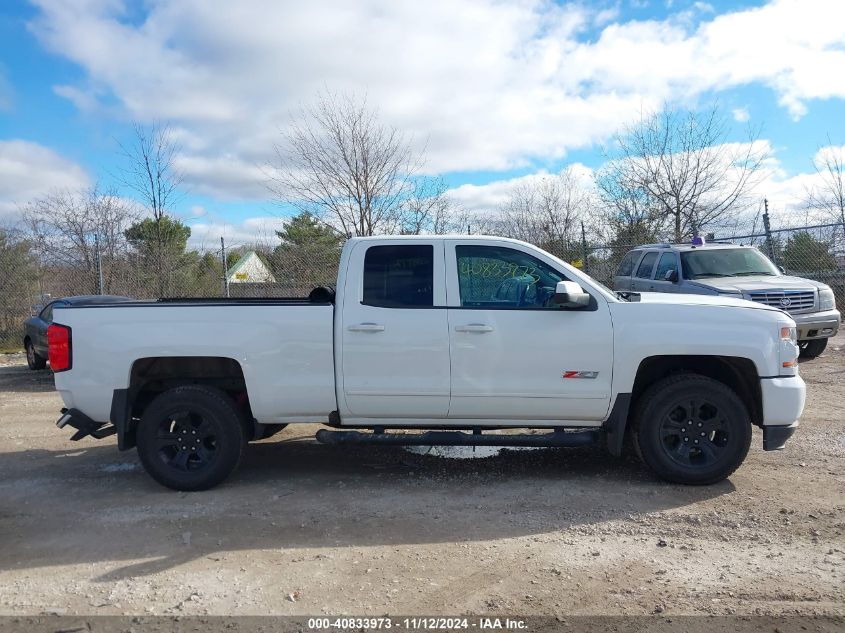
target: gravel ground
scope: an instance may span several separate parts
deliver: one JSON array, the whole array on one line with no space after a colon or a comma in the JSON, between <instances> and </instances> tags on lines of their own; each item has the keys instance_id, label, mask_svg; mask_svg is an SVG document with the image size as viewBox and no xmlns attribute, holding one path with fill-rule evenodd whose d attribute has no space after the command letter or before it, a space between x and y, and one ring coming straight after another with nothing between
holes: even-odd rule
<instances>
[{"instance_id":1,"label":"gravel ground","mask_svg":"<svg viewBox=\"0 0 845 633\"><path fill-rule=\"evenodd\" d=\"M118 453L113 440L73 442L53 425L61 405L48 372L28 372L21 355L0 355L0 615L220 614L653 614L845 614L845 421L845 336L838 336L823 356L800 367L810 391L801 429L783 452L764 453L758 430L748 460L730 480L710 487L683 487L661 483L633 458L616 460L595 449L511 451L479 459L454 459L410 453L400 448L328 447L313 442L314 426L291 427L270 440L250 445L242 467L225 485L205 493L177 493L159 487L143 473L134 452Z\"/></svg>"}]
</instances>

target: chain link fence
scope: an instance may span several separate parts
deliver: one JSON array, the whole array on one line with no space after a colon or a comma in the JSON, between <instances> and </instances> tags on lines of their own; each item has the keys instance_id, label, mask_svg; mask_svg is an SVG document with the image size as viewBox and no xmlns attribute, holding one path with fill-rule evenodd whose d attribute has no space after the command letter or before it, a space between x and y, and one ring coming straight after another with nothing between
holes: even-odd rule
<instances>
[{"instance_id":1,"label":"chain link fence","mask_svg":"<svg viewBox=\"0 0 845 633\"><path fill-rule=\"evenodd\" d=\"M240 259L255 253L251 271L233 274L233 264L224 275L221 251L189 252L172 257L164 266L148 261L130 249L76 258L37 248L22 236L0 231L0 351L19 350L23 344L23 321L52 299L71 295L110 294L145 299L161 297L303 297L317 286L335 285L340 253L339 248L328 248L323 244L288 247L258 247L248 252L242 249ZM749 230L716 231L707 238L758 247L789 274L822 281L834 289L838 305L845 305L845 223L834 223L789 227L771 226L766 222ZM562 244L539 245L581 269L611 288L614 274L625 254L641 242L599 243L584 236Z\"/></svg>"}]
</instances>

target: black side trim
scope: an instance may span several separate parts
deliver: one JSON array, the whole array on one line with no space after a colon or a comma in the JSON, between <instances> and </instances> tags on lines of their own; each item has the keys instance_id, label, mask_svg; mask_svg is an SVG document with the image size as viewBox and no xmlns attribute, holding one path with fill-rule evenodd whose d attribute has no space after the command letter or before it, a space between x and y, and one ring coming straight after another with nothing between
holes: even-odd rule
<instances>
[{"instance_id":1,"label":"black side trim","mask_svg":"<svg viewBox=\"0 0 845 633\"><path fill-rule=\"evenodd\" d=\"M579 447L595 443L600 438L597 430L564 431L555 431L551 433L533 434L519 434L485 435L478 433L469 434L456 431L429 431L418 434L403 434L386 433L377 427L373 433L363 433L356 431L331 431L321 428L316 434L316 440L321 443L337 445L342 444L367 444L390 445L489 446Z\"/></svg>"},{"instance_id":2,"label":"black side trim","mask_svg":"<svg viewBox=\"0 0 845 633\"><path fill-rule=\"evenodd\" d=\"M789 425L767 426L763 426L763 450L767 451L782 450L785 446L786 442L790 439L800 424L796 421Z\"/></svg>"},{"instance_id":3,"label":"black side trim","mask_svg":"<svg viewBox=\"0 0 845 633\"><path fill-rule=\"evenodd\" d=\"M130 434L130 415L128 389L114 389L110 413L110 419L112 423L116 428L119 450L126 450L134 447L134 434Z\"/></svg>"},{"instance_id":4,"label":"black side trim","mask_svg":"<svg viewBox=\"0 0 845 633\"><path fill-rule=\"evenodd\" d=\"M626 425L632 397L632 393L619 393L616 398L612 409L608 418L604 423L603 427L606 433L607 447L610 454L616 457L621 456Z\"/></svg>"}]
</instances>

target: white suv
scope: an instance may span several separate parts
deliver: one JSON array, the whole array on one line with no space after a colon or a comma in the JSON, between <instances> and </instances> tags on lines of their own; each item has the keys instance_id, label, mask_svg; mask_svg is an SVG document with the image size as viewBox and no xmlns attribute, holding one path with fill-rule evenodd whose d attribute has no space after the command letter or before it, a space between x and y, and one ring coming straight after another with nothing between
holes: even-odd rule
<instances>
[{"instance_id":1,"label":"white suv","mask_svg":"<svg viewBox=\"0 0 845 633\"><path fill-rule=\"evenodd\" d=\"M828 338L836 335L841 321L840 313L836 309L833 290L824 283L804 278L787 275L755 247L721 243L672 245L664 243L640 246L627 253L621 262L614 278L614 287L616 291L655 292L719 295L740 298L765 304L785 310L797 323L799 344L802 358L815 358L825 350Z\"/></svg>"}]
</instances>

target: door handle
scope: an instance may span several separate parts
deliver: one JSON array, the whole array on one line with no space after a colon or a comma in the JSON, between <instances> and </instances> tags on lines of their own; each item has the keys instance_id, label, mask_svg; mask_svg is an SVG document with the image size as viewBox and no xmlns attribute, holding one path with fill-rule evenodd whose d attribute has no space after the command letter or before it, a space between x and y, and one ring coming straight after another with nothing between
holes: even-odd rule
<instances>
[{"instance_id":1,"label":"door handle","mask_svg":"<svg viewBox=\"0 0 845 633\"><path fill-rule=\"evenodd\" d=\"M460 325L455 327L455 332L463 332L484 333L491 332L495 329L492 326L484 324L473 323L465 325Z\"/></svg>"},{"instance_id":2,"label":"door handle","mask_svg":"<svg viewBox=\"0 0 845 633\"><path fill-rule=\"evenodd\" d=\"M347 330L353 332L381 332L385 330L385 326L380 324L372 323L362 323L358 324L347 326Z\"/></svg>"}]
</instances>

